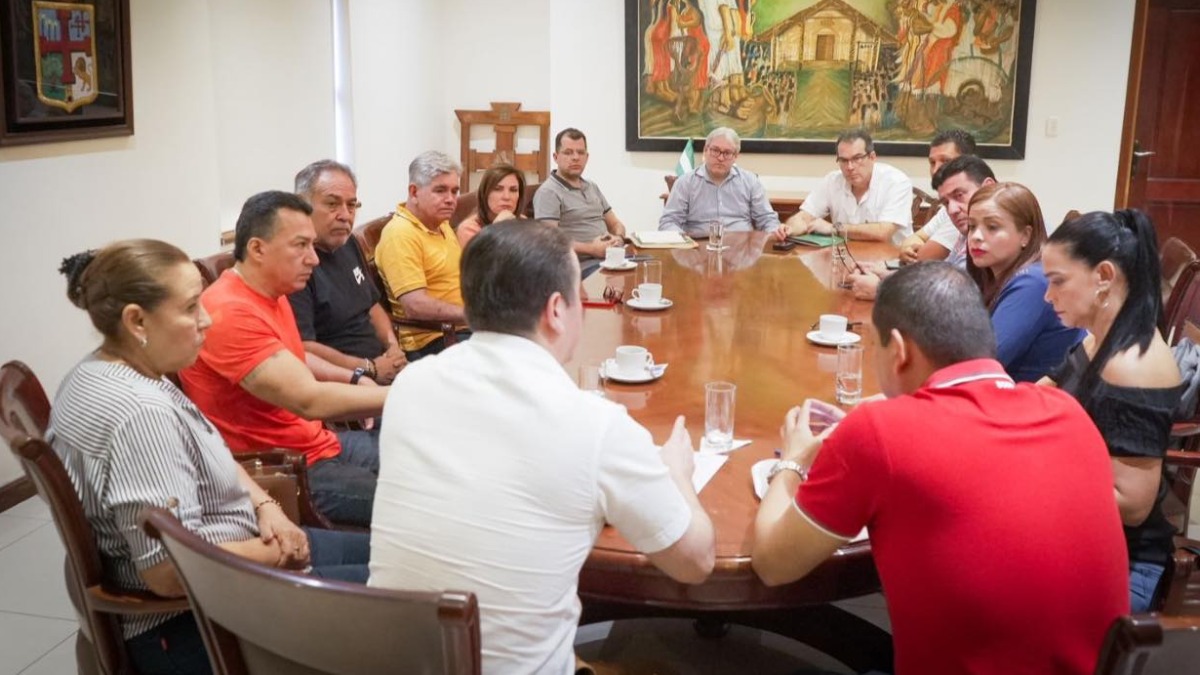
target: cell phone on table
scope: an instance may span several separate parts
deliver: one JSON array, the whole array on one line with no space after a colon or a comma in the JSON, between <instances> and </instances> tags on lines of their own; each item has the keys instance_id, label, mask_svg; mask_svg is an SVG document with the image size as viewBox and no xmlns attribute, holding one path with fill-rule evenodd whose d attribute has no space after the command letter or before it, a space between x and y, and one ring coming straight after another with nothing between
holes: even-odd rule
<instances>
[{"instance_id":1,"label":"cell phone on table","mask_svg":"<svg viewBox=\"0 0 1200 675\"><path fill-rule=\"evenodd\" d=\"M893 258L885 261L885 265L886 269L891 270L898 270L902 266L901 262L899 258Z\"/></svg>"},{"instance_id":2,"label":"cell phone on table","mask_svg":"<svg viewBox=\"0 0 1200 675\"><path fill-rule=\"evenodd\" d=\"M797 242L789 240L786 240L781 242L775 242L772 246L773 250L786 252L791 250L798 246Z\"/></svg>"}]
</instances>

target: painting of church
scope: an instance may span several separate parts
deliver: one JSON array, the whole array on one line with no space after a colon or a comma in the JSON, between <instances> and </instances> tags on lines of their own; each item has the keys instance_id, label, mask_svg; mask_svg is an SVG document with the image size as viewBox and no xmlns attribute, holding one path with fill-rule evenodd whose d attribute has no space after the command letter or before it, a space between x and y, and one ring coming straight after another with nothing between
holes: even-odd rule
<instances>
[{"instance_id":1,"label":"painting of church","mask_svg":"<svg viewBox=\"0 0 1200 675\"><path fill-rule=\"evenodd\" d=\"M1020 54L1021 0L628 0L639 7L639 25L636 113L639 138L675 138L701 136L717 126L731 126L747 139L826 142L848 127L867 127L880 141L920 145L945 127L965 128L975 134L983 146L1012 147L1016 122L1023 124L1024 111L1019 109L1019 63L1027 70L1028 54Z\"/></svg>"}]
</instances>

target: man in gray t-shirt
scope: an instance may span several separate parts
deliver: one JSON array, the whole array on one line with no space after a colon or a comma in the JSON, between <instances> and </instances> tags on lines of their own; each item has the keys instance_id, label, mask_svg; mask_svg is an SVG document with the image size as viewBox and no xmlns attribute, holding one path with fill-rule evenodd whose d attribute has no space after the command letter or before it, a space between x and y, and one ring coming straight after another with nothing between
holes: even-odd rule
<instances>
[{"instance_id":1,"label":"man in gray t-shirt","mask_svg":"<svg viewBox=\"0 0 1200 675\"><path fill-rule=\"evenodd\" d=\"M596 184L581 178L588 161L586 136L578 129L568 128L559 132L555 140L555 151L553 156L557 169L551 173L550 179L541 184L534 196L534 217L546 224L561 228L573 242L573 249L582 261L605 257L605 249L621 245L626 232L625 226L617 217Z\"/></svg>"}]
</instances>

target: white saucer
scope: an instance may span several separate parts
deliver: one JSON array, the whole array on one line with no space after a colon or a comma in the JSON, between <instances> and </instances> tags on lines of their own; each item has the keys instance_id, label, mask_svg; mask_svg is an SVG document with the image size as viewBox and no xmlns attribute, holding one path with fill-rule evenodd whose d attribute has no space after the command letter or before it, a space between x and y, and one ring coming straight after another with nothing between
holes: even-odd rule
<instances>
[{"instance_id":1,"label":"white saucer","mask_svg":"<svg viewBox=\"0 0 1200 675\"><path fill-rule=\"evenodd\" d=\"M601 262L600 267L609 271L627 271L635 269L638 262L627 259L618 265L610 265L606 262Z\"/></svg>"},{"instance_id":2,"label":"white saucer","mask_svg":"<svg viewBox=\"0 0 1200 675\"><path fill-rule=\"evenodd\" d=\"M660 300L658 304L653 304L647 303L638 298L632 298L624 302L629 306L635 309L649 311L665 310L673 305L672 301L664 298Z\"/></svg>"},{"instance_id":3,"label":"white saucer","mask_svg":"<svg viewBox=\"0 0 1200 675\"><path fill-rule=\"evenodd\" d=\"M617 382L628 383L643 383L652 381L662 377L666 369L666 364L657 364L646 368L642 373L636 374L629 374L621 372L617 367L614 359L611 358L604 361L601 368L601 375L606 379L610 379Z\"/></svg>"},{"instance_id":4,"label":"white saucer","mask_svg":"<svg viewBox=\"0 0 1200 675\"><path fill-rule=\"evenodd\" d=\"M858 342L863 338L859 334L849 331L845 332L840 340L836 340L827 338L819 331L814 330L807 333L806 337L810 341L818 345L835 347L842 344L853 344Z\"/></svg>"}]
</instances>

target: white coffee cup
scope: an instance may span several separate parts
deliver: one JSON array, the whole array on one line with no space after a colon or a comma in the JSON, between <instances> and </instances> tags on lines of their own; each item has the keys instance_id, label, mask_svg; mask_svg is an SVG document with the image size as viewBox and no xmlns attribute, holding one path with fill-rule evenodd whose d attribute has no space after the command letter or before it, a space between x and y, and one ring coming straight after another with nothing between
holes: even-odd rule
<instances>
[{"instance_id":1,"label":"white coffee cup","mask_svg":"<svg viewBox=\"0 0 1200 675\"><path fill-rule=\"evenodd\" d=\"M848 321L845 316L830 314L824 314L819 316L819 332L822 337L831 340L840 340L845 334L847 329Z\"/></svg>"},{"instance_id":2,"label":"white coffee cup","mask_svg":"<svg viewBox=\"0 0 1200 675\"><path fill-rule=\"evenodd\" d=\"M605 265L612 267L623 266L625 262L626 250L624 247L610 247L606 249L605 258Z\"/></svg>"},{"instance_id":3,"label":"white coffee cup","mask_svg":"<svg viewBox=\"0 0 1200 675\"><path fill-rule=\"evenodd\" d=\"M656 305L661 304L662 298L662 284L648 283L641 283L632 291L632 296L643 304L650 305Z\"/></svg>"},{"instance_id":4,"label":"white coffee cup","mask_svg":"<svg viewBox=\"0 0 1200 675\"><path fill-rule=\"evenodd\" d=\"M634 345L623 345L616 348L615 361L619 373L628 376L634 377L644 375L653 364L653 358L646 348Z\"/></svg>"}]
</instances>

